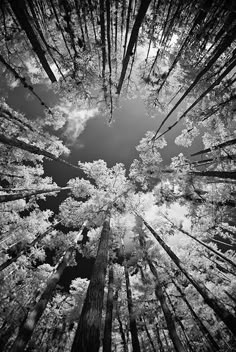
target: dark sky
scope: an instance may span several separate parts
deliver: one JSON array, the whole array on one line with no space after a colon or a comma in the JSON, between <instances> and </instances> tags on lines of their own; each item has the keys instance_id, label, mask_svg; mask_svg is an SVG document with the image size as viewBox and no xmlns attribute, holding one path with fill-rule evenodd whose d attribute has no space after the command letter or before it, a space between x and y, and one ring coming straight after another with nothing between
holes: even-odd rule
<instances>
[{"instance_id":1,"label":"dark sky","mask_svg":"<svg viewBox=\"0 0 236 352\"><path fill-rule=\"evenodd\" d=\"M67 160L75 164L79 161L91 161L99 159L105 160L109 166L113 166L117 162L123 162L128 169L134 158L139 157L135 148L147 130L156 130L160 123L164 115L157 113L156 118L148 118L145 113L145 108L141 98L130 100L122 101L122 108L117 109L114 114L113 123L109 126L105 117L98 114L96 117L89 120L85 129L75 142L69 146L71 152ZM31 95L29 91L21 86L12 89L8 89L2 80L1 89L1 93L6 97L6 101L11 107L20 112L25 114L29 119L39 119L43 114L43 109L39 102ZM176 156L181 152L189 156L191 152L201 149L201 143L199 137L189 149L177 146L174 141L183 127L181 122L175 129L166 134L167 146L161 152L164 163L167 166L172 156ZM47 175L52 176L55 182L60 186L64 186L69 179L78 175L76 171L70 168L48 160L45 164L45 171ZM35 85L34 89L47 104L52 107L59 102L59 98L45 85L40 85ZM66 129L61 129L59 137L63 139L66 144L71 144L63 133ZM169 121L169 124L175 120L176 114L175 113Z\"/></svg>"}]
</instances>

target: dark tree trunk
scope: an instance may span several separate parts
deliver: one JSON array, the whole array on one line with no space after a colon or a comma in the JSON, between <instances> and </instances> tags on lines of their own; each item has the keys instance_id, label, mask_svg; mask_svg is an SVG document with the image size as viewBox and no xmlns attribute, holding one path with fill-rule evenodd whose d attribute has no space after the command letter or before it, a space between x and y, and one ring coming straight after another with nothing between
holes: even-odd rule
<instances>
[{"instance_id":1,"label":"dark tree trunk","mask_svg":"<svg viewBox=\"0 0 236 352\"><path fill-rule=\"evenodd\" d=\"M29 144L15 138L14 139L12 138L7 137L2 134L0 134L0 143L1 143L27 151L34 154L38 155L42 155L50 159L66 165L80 170L80 169L78 166L71 164L63 159L57 157L50 153L45 150L43 150L36 146L32 145Z\"/></svg>"},{"instance_id":2,"label":"dark tree trunk","mask_svg":"<svg viewBox=\"0 0 236 352\"><path fill-rule=\"evenodd\" d=\"M191 156L195 156L203 154L216 150L229 146L234 145L236 144L236 138L231 140L230 140L219 144L212 147L213 148L208 148L200 151L193 154L191 154Z\"/></svg>"},{"instance_id":3,"label":"dark tree trunk","mask_svg":"<svg viewBox=\"0 0 236 352\"><path fill-rule=\"evenodd\" d=\"M108 261L108 243L110 231L110 215L108 215L104 222L96 258L94 265L92 274L79 322L74 339L71 352L77 352L78 350L82 352L98 352L100 345L101 319L102 313L105 282L105 279Z\"/></svg>"},{"instance_id":4,"label":"dark tree trunk","mask_svg":"<svg viewBox=\"0 0 236 352\"><path fill-rule=\"evenodd\" d=\"M144 18L148 9L151 0L142 0L141 3L139 10L137 14L135 22L132 29L127 49L126 54L123 61L122 69L119 81L117 88L117 94L120 94L125 77L130 58L131 54L132 56L132 51L136 42L138 38L139 30L142 24Z\"/></svg>"},{"instance_id":5,"label":"dark tree trunk","mask_svg":"<svg viewBox=\"0 0 236 352\"><path fill-rule=\"evenodd\" d=\"M66 252L58 266L56 270L49 279L46 287L33 309L29 312L27 317L20 328L18 335L12 347L11 352L21 352L25 351L25 348L29 341L38 321L43 313L45 309L50 298L51 298L56 286L60 279L62 274L68 263L72 255L74 248L70 247Z\"/></svg>"},{"instance_id":6,"label":"dark tree trunk","mask_svg":"<svg viewBox=\"0 0 236 352\"><path fill-rule=\"evenodd\" d=\"M206 304L210 306L218 317L223 321L230 331L236 336L236 318L217 298L206 288L204 284L200 282L195 280L193 276L187 271L179 259L170 248L160 237L148 223L141 217L145 225L153 235L158 242L166 252L172 260L185 276L196 289L203 298Z\"/></svg>"},{"instance_id":7,"label":"dark tree trunk","mask_svg":"<svg viewBox=\"0 0 236 352\"><path fill-rule=\"evenodd\" d=\"M191 171L190 173L196 176L207 177L214 177L226 179L231 179L236 180L236 171Z\"/></svg>"},{"instance_id":8,"label":"dark tree trunk","mask_svg":"<svg viewBox=\"0 0 236 352\"><path fill-rule=\"evenodd\" d=\"M70 187L65 187L59 188L61 187L57 188L48 189L38 190L33 191L25 193L25 192L16 193L12 194L0 195L0 203L3 203L16 200L22 199L30 197L39 195L40 194L47 194L55 192L59 192L63 190L68 190L72 188Z\"/></svg>"},{"instance_id":9,"label":"dark tree trunk","mask_svg":"<svg viewBox=\"0 0 236 352\"><path fill-rule=\"evenodd\" d=\"M181 297L189 309L192 316L196 322L199 328L202 332L204 337L206 337L208 342L210 344L212 352L216 351L219 351L220 348L210 332L203 323L196 313L187 299L185 294L183 292L179 285L174 281L170 275L168 276L170 277L172 282L178 291L180 293Z\"/></svg>"},{"instance_id":10,"label":"dark tree trunk","mask_svg":"<svg viewBox=\"0 0 236 352\"><path fill-rule=\"evenodd\" d=\"M155 278L156 285L155 288L155 293L157 298L160 302L161 307L164 314L168 329L170 337L177 352L186 352L184 347L177 333L173 317L169 308L167 305L163 291L161 283L159 279L157 271L150 259L146 258L150 269Z\"/></svg>"},{"instance_id":11,"label":"dark tree trunk","mask_svg":"<svg viewBox=\"0 0 236 352\"><path fill-rule=\"evenodd\" d=\"M31 44L33 49L37 56L43 68L51 81L51 82L55 82L56 78L49 65L45 57L45 54L35 33L34 30L29 21L29 17L27 14L27 12L24 0L11 0L10 3L12 10L18 21L21 27L25 32Z\"/></svg>"},{"instance_id":12,"label":"dark tree trunk","mask_svg":"<svg viewBox=\"0 0 236 352\"><path fill-rule=\"evenodd\" d=\"M138 332L136 320L134 314L133 302L132 298L132 294L129 276L126 259L124 256L124 261L123 265L124 265L125 278L126 284L127 298L129 315L130 325L130 330L132 342L133 352L141 352L140 347L138 336ZM123 246L123 254L124 252L124 244Z\"/></svg>"},{"instance_id":13,"label":"dark tree trunk","mask_svg":"<svg viewBox=\"0 0 236 352\"><path fill-rule=\"evenodd\" d=\"M14 262L16 262L19 257L24 254L32 247L37 243L42 240L45 236L55 229L55 225L56 226L62 221L58 221L57 223L51 226L44 232L38 236L31 242L21 249L19 250L13 258L10 258L0 265L0 272L6 268L11 264Z\"/></svg>"},{"instance_id":14,"label":"dark tree trunk","mask_svg":"<svg viewBox=\"0 0 236 352\"><path fill-rule=\"evenodd\" d=\"M235 263L230 259L225 256L225 255L211 247L206 244L183 229L177 226L165 216L165 217L174 227L176 229L200 244L216 255L221 258L225 261L231 265L236 268L236 263Z\"/></svg>"},{"instance_id":15,"label":"dark tree trunk","mask_svg":"<svg viewBox=\"0 0 236 352\"><path fill-rule=\"evenodd\" d=\"M210 92L218 85L219 85L224 78L235 68L236 64L236 59L233 59L233 60L229 65L217 79L200 95L184 112L178 119L177 121L176 121L171 125L162 133L157 137L158 132L159 132L161 127L167 119L167 117L164 119L161 125L154 135L153 139L158 139L160 138L178 124L197 104ZM170 112L167 116L169 117L170 116Z\"/></svg>"},{"instance_id":16,"label":"dark tree trunk","mask_svg":"<svg viewBox=\"0 0 236 352\"><path fill-rule=\"evenodd\" d=\"M113 308L113 280L114 282L113 273L113 266L112 259L110 259L109 266L109 273L108 290L107 299L106 310L105 325L104 329L103 348L103 352L111 352L112 332L112 328Z\"/></svg>"},{"instance_id":17,"label":"dark tree trunk","mask_svg":"<svg viewBox=\"0 0 236 352\"><path fill-rule=\"evenodd\" d=\"M235 26L222 42L216 49L212 55L211 59L209 61L200 72L199 72L194 80L185 92L174 106L163 120L158 129L156 133L156 137L159 132L161 128L167 120L169 117L176 109L190 92L197 84L200 80L209 70L217 60L226 50L232 43L234 40L236 36L235 30Z\"/></svg>"},{"instance_id":18,"label":"dark tree trunk","mask_svg":"<svg viewBox=\"0 0 236 352\"><path fill-rule=\"evenodd\" d=\"M147 335L149 341L152 348L153 352L156 352L155 346L149 331L147 326L146 323L144 316L143 318L144 324L144 328Z\"/></svg>"},{"instance_id":19,"label":"dark tree trunk","mask_svg":"<svg viewBox=\"0 0 236 352\"><path fill-rule=\"evenodd\" d=\"M115 308L116 306L116 318L118 322L119 326L119 330L123 346L123 348L124 352L128 352L128 348L126 340L125 334L122 323L120 315L118 299L118 288L114 296L114 302L116 303Z\"/></svg>"}]
</instances>

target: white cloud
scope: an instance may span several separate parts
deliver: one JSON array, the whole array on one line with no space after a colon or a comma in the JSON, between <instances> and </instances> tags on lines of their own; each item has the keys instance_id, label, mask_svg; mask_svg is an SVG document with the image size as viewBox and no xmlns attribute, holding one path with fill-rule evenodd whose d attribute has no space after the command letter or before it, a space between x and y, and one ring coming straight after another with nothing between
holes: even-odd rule
<instances>
[{"instance_id":1,"label":"white cloud","mask_svg":"<svg viewBox=\"0 0 236 352\"><path fill-rule=\"evenodd\" d=\"M67 124L66 125L66 130L64 131L64 135L67 139L67 143L70 145L74 144L86 127L88 120L95 117L98 113L98 109L97 108L89 109L80 109L76 108L73 106L61 106L60 105L59 110L66 115ZM80 143L78 143L78 147L79 149L84 147L84 145Z\"/></svg>"}]
</instances>

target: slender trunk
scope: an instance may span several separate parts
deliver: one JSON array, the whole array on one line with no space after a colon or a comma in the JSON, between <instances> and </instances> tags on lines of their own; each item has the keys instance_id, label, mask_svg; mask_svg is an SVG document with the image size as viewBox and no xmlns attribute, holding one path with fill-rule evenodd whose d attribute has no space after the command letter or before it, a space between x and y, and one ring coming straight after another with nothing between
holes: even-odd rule
<instances>
[{"instance_id":1,"label":"slender trunk","mask_svg":"<svg viewBox=\"0 0 236 352\"><path fill-rule=\"evenodd\" d=\"M15 178L24 178L24 176L20 175L16 175L3 172L0 172L0 177L3 176Z\"/></svg>"},{"instance_id":2,"label":"slender trunk","mask_svg":"<svg viewBox=\"0 0 236 352\"><path fill-rule=\"evenodd\" d=\"M46 59L45 54L35 33L33 28L30 23L28 18L27 11L24 0L11 0L10 2L11 8L21 27L25 32L31 44L33 49L39 60L44 70L48 76L51 81L51 82L55 82L56 78L49 65Z\"/></svg>"},{"instance_id":3,"label":"slender trunk","mask_svg":"<svg viewBox=\"0 0 236 352\"><path fill-rule=\"evenodd\" d=\"M180 293L181 297L189 309L190 312L192 316L197 324L199 328L202 332L204 337L206 337L209 344L210 344L212 351L219 351L220 348L210 332L203 323L201 319L198 316L187 299L186 296L180 287L172 278L169 274L168 274L172 282L178 291Z\"/></svg>"},{"instance_id":4,"label":"slender trunk","mask_svg":"<svg viewBox=\"0 0 236 352\"><path fill-rule=\"evenodd\" d=\"M127 298L129 315L130 325L130 330L132 342L133 352L141 352L140 347L138 336L138 331L136 321L134 314L134 309L133 305L132 294L129 276L124 250L124 244L122 243L123 250L124 256L124 261L123 266L124 264L124 269L126 285Z\"/></svg>"},{"instance_id":5,"label":"slender trunk","mask_svg":"<svg viewBox=\"0 0 236 352\"><path fill-rule=\"evenodd\" d=\"M158 324L155 324L156 329L157 337L158 344L160 348L160 352L164 352L164 348L161 340L159 328Z\"/></svg>"},{"instance_id":6,"label":"slender trunk","mask_svg":"<svg viewBox=\"0 0 236 352\"><path fill-rule=\"evenodd\" d=\"M10 258L0 265L0 272L6 268L11 264L14 262L16 262L19 257L24 254L32 247L37 243L40 241L48 234L52 231L54 230L55 226L56 226L62 221L58 221L57 223L51 226L44 232L38 236L31 242L24 247L20 249L18 253L12 258Z\"/></svg>"},{"instance_id":7,"label":"slender trunk","mask_svg":"<svg viewBox=\"0 0 236 352\"><path fill-rule=\"evenodd\" d=\"M199 72L194 80L174 106L163 120L158 129L156 133L156 135L158 134L161 128L167 120L169 117L176 109L190 92L197 84L200 80L213 65L217 60L226 50L232 43L234 40L236 35L235 32L235 26L230 33L224 39L216 49L208 63L205 65L203 69Z\"/></svg>"},{"instance_id":8,"label":"slender trunk","mask_svg":"<svg viewBox=\"0 0 236 352\"><path fill-rule=\"evenodd\" d=\"M157 271L151 260L147 258L147 261L150 269L155 278L156 285L155 288L155 293L157 298L160 302L162 310L164 314L168 329L170 337L177 352L185 352L185 349L177 333L173 317L169 308L167 305L163 291L161 283L159 279Z\"/></svg>"},{"instance_id":9,"label":"slender trunk","mask_svg":"<svg viewBox=\"0 0 236 352\"><path fill-rule=\"evenodd\" d=\"M126 24L125 41L123 47L123 61L124 59L126 50L128 35L129 30L130 18L132 10L132 1L134 0L129 0L128 8L126 16Z\"/></svg>"},{"instance_id":10,"label":"slender trunk","mask_svg":"<svg viewBox=\"0 0 236 352\"><path fill-rule=\"evenodd\" d=\"M147 326L146 323L144 316L143 315L144 324L144 328L147 335L149 341L152 348L153 352L156 352L155 346L151 336L150 334Z\"/></svg>"},{"instance_id":11,"label":"slender trunk","mask_svg":"<svg viewBox=\"0 0 236 352\"><path fill-rule=\"evenodd\" d=\"M192 174L196 176L207 177L213 177L227 179L231 179L236 180L236 171L191 171L190 174Z\"/></svg>"},{"instance_id":12,"label":"slender trunk","mask_svg":"<svg viewBox=\"0 0 236 352\"><path fill-rule=\"evenodd\" d=\"M10 352L23 352L29 341L38 321L43 313L46 307L49 300L52 296L57 284L61 277L63 272L72 256L74 249L72 246L66 252L61 261L58 265L56 270L49 279L45 288L34 308L29 312L27 317L20 328L16 339Z\"/></svg>"},{"instance_id":13,"label":"slender trunk","mask_svg":"<svg viewBox=\"0 0 236 352\"><path fill-rule=\"evenodd\" d=\"M182 331L186 341L189 351L194 352L189 339L185 330L185 328L181 320L178 316L175 308L172 302L170 297L167 292L167 290L164 290L165 294L172 309L174 317L174 319L179 325Z\"/></svg>"},{"instance_id":14,"label":"slender trunk","mask_svg":"<svg viewBox=\"0 0 236 352\"><path fill-rule=\"evenodd\" d=\"M100 345L101 322L103 303L105 281L108 259L108 243L110 231L110 215L107 216L104 222L96 258L94 265L92 274L79 322L75 335L71 350L71 352L76 352L80 350L84 352L98 352Z\"/></svg>"},{"instance_id":15,"label":"slender trunk","mask_svg":"<svg viewBox=\"0 0 236 352\"><path fill-rule=\"evenodd\" d=\"M105 11L104 0L99 0L100 12L100 22L101 34L102 52L102 72L103 80L105 77L106 57L106 43L105 26L105 19L104 15Z\"/></svg>"},{"instance_id":16,"label":"slender trunk","mask_svg":"<svg viewBox=\"0 0 236 352\"><path fill-rule=\"evenodd\" d=\"M165 217L174 227L176 229L200 244L218 256L231 265L236 268L236 263L235 263L230 259L225 256L225 255L211 247L206 244L183 229L177 226L170 220L165 216Z\"/></svg>"},{"instance_id":17,"label":"slender trunk","mask_svg":"<svg viewBox=\"0 0 236 352\"><path fill-rule=\"evenodd\" d=\"M31 94L33 95L39 100L40 104L46 108L51 115L52 113L50 109L44 102L40 97L34 90L33 86L27 83L25 78L19 75L17 71L7 62L6 62L4 58L0 53L0 62L6 67L8 71L12 73L16 79L20 79L19 80L24 87L28 89Z\"/></svg>"},{"instance_id":18,"label":"slender trunk","mask_svg":"<svg viewBox=\"0 0 236 352\"><path fill-rule=\"evenodd\" d=\"M0 203L3 203L16 200L22 199L30 197L39 195L40 194L47 194L55 192L59 192L63 190L68 190L72 188L70 187L64 187L60 188L56 187L58 188L47 189L37 190L26 193L24 192L16 193L12 194L0 195ZM4 189L0 190L3 191Z\"/></svg>"},{"instance_id":19,"label":"slender trunk","mask_svg":"<svg viewBox=\"0 0 236 352\"><path fill-rule=\"evenodd\" d=\"M124 352L128 352L128 346L126 340L125 333L123 328L122 321L121 319L119 309L117 304L116 311L116 317L118 321L119 326L119 330L121 337L121 338L123 345Z\"/></svg>"},{"instance_id":20,"label":"slender trunk","mask_svg":"<svg viewBox=\"0 0 236 352\"><path fill-rule=\"evenodd\" d=\"M121 90L125 77L130 58L133 49L136 42L137 42L140 26L141 28L142 23L147 11L151 0L142 0L141 3L140 7L137 14L135 22L132 29L128 45L126 52L126 54L123 61L122 69L119 81L117 88L117 94L120 94Z\"/></svg>"},{"instance_id":21,"label":"slender trunk","mask_svg":"<svg viewBox=\"0 0 236 352\"><path fill-rule=\"evenodd\" d=\"M193 154L191 154L191 156L195 156L205 154L209 152L223 148L228 146L235 145L236 143L236 138L231 140L230 140L216 145L211 147L212 148L208 148L200 151Z\"/></svg>"},{"instance_id":22,"label":"slender trunk","mask_svg":"<svg viewBox=\"0 0 236 352\"><path fill-rule=\"evenodd\" d=\"M143 221L145 225L153 235L158 242L166 252L171 259L195 288L203 298L206 304L207 304L212 308L215 313L225 324L232 333L236 335L236 317L219 301L217 299L205 286L202 282L196 281L192 275L186 270L182 263L179 259L170 248L160 237L148 223L139 215Z\"/></svg>"},{"instance_id":23,"label":"slender trunk","mask_svg":"<svg viewBox=\"0 0 236 352\"><path fill-rule=\"evenodd\" d=\"M161 125L156 132L153 138L154 139L158 139L160 138L174 127L191 111L209 92L213 90L213 88L220 84L223 79L235 68L236 64L236 59L233 59L233 61L231 63L215 81L198 97L184 112L178 119L177 121L176 121L171 125L162 133L157 137L158 132L159 132L161 127L167 119L167 117L163 120ZM167 116L169 117L170 116L170 112ZM180 101L182 99L181 97Z\"/></svg>"},{"instance_id":24,"label":"slender trunk","mask_svg":"<svg viewBox=\"0 0 236 352\"><path fill-rule=\"evenodd\" d=\"M23 141L19 140L15 138L6 137L5 135L1 134L0 135L0 143L1 143L15 147L20 149L25 150L31 153L38 155L42 155L50 159L58 162L63 164L74 168L80 170L80 168L78 166L71 164L63 159L62 159L59 157L57 157L51 153L41 149L38 147L34 145L29 144Z\"/></svg>"},{"instance_id":25,"label":"slender trunk","mask_svg":"<svg viewBox=\"0 0 236 352\"><path fill-rule=\"evenodd\" d=\"M113 266L112 259L110 259L109 268L109 278L108 287L107 302L106 309L105 326L104 330L103 347L103 352L111 352L111 348L112 338L111 340L112 334L112 328L113 308L113 280L114 282L113 273Z\"/></svg>"}]
</instances>

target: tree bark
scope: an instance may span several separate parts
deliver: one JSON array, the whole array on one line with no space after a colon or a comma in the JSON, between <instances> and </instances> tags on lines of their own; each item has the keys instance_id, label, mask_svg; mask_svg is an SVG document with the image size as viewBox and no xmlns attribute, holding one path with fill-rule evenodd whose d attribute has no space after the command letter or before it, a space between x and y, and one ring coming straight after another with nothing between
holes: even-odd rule
<instances>
[{"instance_id":1,"label":"tree bark","mask_svg":"<svg viewBox=\"0 0 236 352\"><path fill-rule=\"evenodd\" d=\"M103 352L111 352L112 332L112 328L113 308L113 280L114 282L113 273L113 266L112 259L110 259L109 268L109 278L108 287L107 302L106 309L105 326L104 330L103 347Z\"/></svg>"},{"instance_id":2,"label":"tree bark","mask_svg":"<svg viewBox=\"0 0 236 352\"><path fill-rule=\"evenodd\" d=\"M40 241L56 227L61 221L58 221L57 223L51 226L44 232L38 236L31 242L30 243L25 245L13 258L10 258L0 265L0 272L6 268L11 264L14 262L16 262L19 257L24 254L32 247L37 243Z\"/></svg>"},{"instance_id":3,"label":"tree bark","mask_svg":"<svg viewBox=\"0 0 236 352\"><path fill-rule=\"evenodd\" d=\"M10 2L11 8L19 23L21 27L25 32L31 44L33 49L37 56L41 64L47 75L51 81L51 82L55 82L56 78L49 65L45 57L45 54L35 33L34 30L29 21L29 17L27 16L27 12L24 0L11 0Z\"/></svg>"},{"instance_id":4,"label":"tree bark","mask_svg":"<svg viewBox=\"0 0 236 352\"><path fill-rule=\"evenodd\" d=\"M130 325L130 330L132 342L133 352L141 352L140 347L138 336L138 331L135 317L134 316L134 310L133 305L132 294L129 276L124 250L124 244L122 243L123 250L124 256L124 261L123 266L124 264L124 269L126 285L127 298L129 315Z\"/></svg>"},{"instance_id":5,"label":"tree bark","mask_svg":"<svg viewBox=\"0 0 236 352\"><path fill-rule=\"evenodd\" d=\"M174 347L177 352L186 352L186 351L177 333L174 321L170 310L166 302L161 283L159 279L157 271L151 260L147 258L147 261L150 269L155 278L156 285L155 288L155 292L156 296L159 301L166 320L167 326L171 340L172 340Z\"/></svg>"},{"instance_id":6,"label":"tree bark","mask_svg":"<svg viewBox=\"0 0 236 352\"><path fill-rule=\"evenodd\" d=\"M19 140L15 138L6 137L6 136L2 134L0 134L0 143L1 143L14 147L24 150L37 155L42 155L50 159L58 162L63 164L74 168L78 170L80 170L80 168L78 166L71 164L63 159L57 157L51 153L41 149L38 147L34 145L29 144L23 141Z\"/></svg>"},{"instance_id":7,"label":"tree bark","mask_svg":"<svg viewBox=\"0 0 236 352\"><path fill-rule=\"evenodd\" d=\"M110 215L107 216L104 222L96 258L89 286L87 292L81 315L72 346L71 352L77 352L78 350L82 352L98 352L100 345L101 319L102 314L105 280L108 261L108 243L110 231Z\"/></svg>"},{"instance_id":8,"label":"tree bark","mask_svg":"<svg viewBox=\"0 0 236 352\"><path fill-rule=\"evenodd\" d=\"M214 351L219 351L220 348L210 332L202 322L201 320L196 313L187 299L186 296L178 284L174 281L170 275L169 276L172 282L178 291L180 293L181 297L186 304L189 309L192 316L196 322L199 328L202 332L204 337L206 337L211 347L211 350Z\"/></svg>"},{"instance_id":9,"label":"tree bark","mask_svg":"<svg viewBox=\"0 0 236 352\"><path fill-rule=\"evenodd\" d=\"M203 154L205 154L214 150L220 149L228 146L235 145L236 143L236 138L231 140L230 140L216 145L210 148L205 149L200 151L193 154L191 154L191 156L195 156Z\"/></svg>"},{"instance_id":10,"label":"tree bark","mask_svg":"<svg viewBox=\"0 0 236 352\"><path fill-rule=\"evenodd\" d=\"M59 192L63 190L68 190L72 188L70 187L61 187L63 188L58 187L56 188L48 189L44 189L32 191L27 193L23 192L17 193L12 194L0 195L0 203L5 203L11 201L22 199L29 197L36 196L40 194L46 194L55 192ZM3 191L4 191L4 189L0 190Z\"/></svg>"},{"instance_id":11,"label":"tree bark","mask_svg":"<svg viewBox=\"0 0 236 352\"><path fill-rule=\"evenodd\" d=\"M132 56L132 51L136 42L138 38L139 30L141 26L146 13L150 4L151 0L142 0L141 3L139 10L137 14L135 22L133 27L131 33L127 49L126 54L123 61L122 69L119 81L117 88L117 94L120 94L121 90L125 77L130 58L131 54Z\"/></svg>"},{"instance_id":12,"label":"tree bark","mask_svg":"<svg viewBox=\"0 0 236 352\"><path fill-rule=\"evenodd\" d=\"M209 177L214 177L226 179L231 179L236 180L236 171L198 171L191 171L190 173L196 176Z\"/></svg>"},{"instance_id":13,"label":"tree bark","mask_svg":"<svg viewBox=\"0 0 236 352\"><path fill-rule=\"evenodd\" d=\"M206 244L183 229L177 226L165 216L165 217L174 227L176 229L200 244L216 255L221 258L225 261L231 265L236 268L236 263L235 263L231 260L228 258L223 254L211 247Z\"/></svg>"},{"instance_id":14,"label":"tree bark","mask_svg":"<svg viewBox=\"0 0 236 352\"><path fill-rule=\"evenodd\" d=\"M211 58L208 63L204 67L197 75L193 82L190 85L178 101L163 120L156 132L154 138L156 137L162 127L169 117L176 109L185 98L196 85L200 80L213 65L217 60L226 50L232 43L234 40L236 35L235 32L235 26L227 35L217 47L213 53Z\"/></svg>"},{"instance_id":15,"label":"tree bark","mask_svg":"<svg viewBox=\"0 0 236 352\"><path fill-rule=\"evenodd\" d=\"M58 265L56 270L49 279L47 283L46 287L35 306L28 314L26 319L21 326L16 339L10 352L23 352L29 341L38 321L43 313L45 309L50 298L51 298L56 286L60 279L63 272L72 256L74 249L72 246L66 252L61 261Z\"/></svg>"},{"instance_id":16,"label":"tree bark","mask_svg":"<svg viewBox=\"0 0 236 352\"><path fill-rule=\"evenodd\" d=\"M236 336L236 317L219 301L217 299L205 286L202 282L196 281L193 277L184 267L182 263L178 257L174 253L170 248L160 237L148 223L139 215L138 215L143 221L145 225L153 235L158 242L166 252L172 260L185 276L196 289L203 298L206 304L210 306L218 317L222 320L231 332Z\"/></svg>"}]
</instances>

